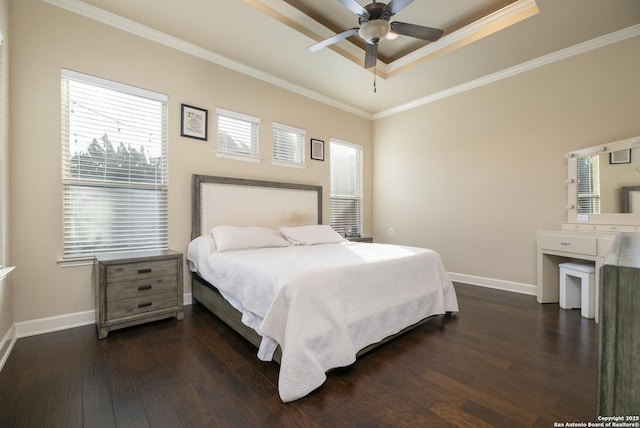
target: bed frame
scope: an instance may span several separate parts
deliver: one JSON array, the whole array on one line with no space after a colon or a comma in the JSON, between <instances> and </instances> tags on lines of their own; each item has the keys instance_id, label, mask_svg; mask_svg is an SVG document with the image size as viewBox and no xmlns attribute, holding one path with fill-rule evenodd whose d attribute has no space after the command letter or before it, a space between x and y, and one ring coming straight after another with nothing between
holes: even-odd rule
<instances>
[{"instance_id":1,"label":"bed frame","mask_svg":"<svg viewBox=\"0 0 640 428\"><path fill-rule=\"evenodd\" d=\"M210 233L211 228L218 225L247 226L261 226L276 229L281 226L296 226L314 224L322 224L322 186L297 184L201 175L192 175L192 226L191 239ZM192 298L206 307L214 314L257 348L260 346L261 338L255 331L241 322L241 313L234 308L223 298L214 285L210 284L192 271ZM428 317L394 335L390 336L375 344L370 345L357 352L359 356L404 333L424 323L433 317ZM272 359L279 363L281 358L281 351L279 346Z\"/></svg>"}]
</instances>

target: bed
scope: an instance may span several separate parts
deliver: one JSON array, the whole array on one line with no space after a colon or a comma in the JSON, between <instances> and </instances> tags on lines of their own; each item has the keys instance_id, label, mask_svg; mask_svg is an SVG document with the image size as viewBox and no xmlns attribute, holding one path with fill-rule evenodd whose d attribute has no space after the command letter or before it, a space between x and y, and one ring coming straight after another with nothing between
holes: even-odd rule
<instances>
[{"instance_id":1,"label":"bed","mask_svg":"<svg viewBox=\"0 0 640 428\"><path fill-rule=\"evenodd\" d=\"M282 402L290 402L302 398L325 383L327 371L354 363L357 357L438 315L458 313L458 306L454 288L438 254L430 249L347 241L322 222L322 186L317 186L199 175L192 177L193 212L191 237L187 257L192 275L192 293L194 298L259 349L256 355L262 360L280 362L278 390Z\"/></svg>"}]
</instances>

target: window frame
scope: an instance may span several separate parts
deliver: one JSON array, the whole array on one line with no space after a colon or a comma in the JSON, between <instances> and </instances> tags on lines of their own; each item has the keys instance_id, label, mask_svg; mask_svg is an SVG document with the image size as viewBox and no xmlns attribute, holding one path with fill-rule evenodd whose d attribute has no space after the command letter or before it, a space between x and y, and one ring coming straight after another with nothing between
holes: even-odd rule
<instances>
[{"instance_id":1,"label":"window frame","mask_svg":"<svg viewBox=\"0 0 640 428\"><path fill-rule=\"evenodd\" d=\"M168 248L168 191L169 187L168 170L168 95L98 77L61 68L61 145L63 197L63 257L57 261L66 267L85 264L99 254L105 254L147 250L163 250ZM91 128L88 116L79 120L82 125L72 124L73 119L72 102L82 86L97 93L88 96L99 97L98 92L109 93L116 102L121 102L128 116L137 117L131 114L135 102L140 102L154 110L151 114L158 114L154 128L158 134L146 133L147 129L136 129L133 124L117 121L117 127L128 130L119 135L121 146L126 148L126 155L131 162L134 154L145 155L146 162L142 166L113 167L113 157L104 157L104 176L100 178L81 170L81 158L73 159L77 156L88 156L87 148L99 139L97 135L85 136L85 142L91 140L84 150L77 145L78 136L72 131ZM90 194L98 207L85 224L99 224L97 212L102 212L104 204L119 216L125 211L124 228L118 230L113 221L105 222L106 227L96 227L91 230L101 237L94 240L95 250L91 249L90 239L83 238L77 219L82 217L85 202L78 200ZM106 122L115 122L105 111L93 111L92 115L103 118L95 122L95 131L104 132L105 151L109 140ZM146 145L131 136L136 133L144 133L150 142ZM154 208L149 210L148 197L154 202ZM139 205L129 203L132 195ZM128 172L124 178L119 172ZM72 132L75 142L71 141ZM73 96L72 90L78 91Z\"/></svg>"},{"instance_id":2,"label":"window frame","mask_svg":"<svg viewBox=\"0 0 640 428\"><path fill-rule=\"evenodd\" d=\"M261 120L260 118L246 114L220 108L216 108L216 120L217 140L216 157L258 163L262 161L259 155L260 151L259 138L259 131ZM226 150L221 146L227 143L222 140L223 134L227 132L228 126L221 124L221 118L235 122L238 125L250 126L250 135L242 137L248 137L250 145L249 153L237 152Z\"/></svg>"},{"instance_id":3,"label":"window frame","mask_svg":"<svg viewBox=\"0 0 640 428\"><path fill-rule=\"evenodd\" d=\"M306 134L306 130L288 125L275 122L272 123L273 144L272 157L273 155L272 163L273 165L304 169L306 168L305 148ZM290 143L294 147L289 147L288 151L293 154L293 158L299 158L299 162L293 159L282 159L278 157L282 156L277 152L278 145L282 143ZM293 139L297 139L297 141L287 141L287 135Z\"/></svg>"},{"instance_id":4,"label":"window frame","mask_svg":"<svg viewBox=\"0 0 640 428\"><path fill-rule=\"evenodd\" d=\"M351 237L362 236L364 224L364 200L363 149L362 145L342 140L335 138L331 138L329 142L330 182L330 223L334 230L342 235ZM343 194L338 194L335 192L334 173L339 159L336 152L336 147L348 148L356 150L354 162L358 162L354 167L355 181L351 184L355 189L355 195ZM338 208L337 199L342 201L347 200L355 201L356 211L354 218L356 223L351 226L351 233L346 233L349 226L345 224L347 220L336 220L338 216L336 212Z\"/></svg>"}]
</instances>

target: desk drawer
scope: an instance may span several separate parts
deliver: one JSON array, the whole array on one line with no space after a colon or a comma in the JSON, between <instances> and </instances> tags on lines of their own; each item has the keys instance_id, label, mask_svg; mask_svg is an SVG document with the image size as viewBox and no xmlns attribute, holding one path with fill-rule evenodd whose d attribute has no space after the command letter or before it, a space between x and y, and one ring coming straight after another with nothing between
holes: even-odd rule
<instances>
[{"instance_id":1,"label":"desk drawer","mask_svg":"<svg viewBox=\"0 0 640 428\"><path fill-rule=\"evenodd\" d=\"M561 229L564 230L568 230L587 231L594 231L594 226L593 224L581 223L565 223L561 225Z\"/></svg>"},{"instance_id":2,"label":"desk drawer","mask_svg":"<svg viewBox=\"0 0 640 428\"><path fill-rule=\"evenodd\" d=\"M636 229L634 225L606 225L602 224L602 225L598 224L600 225L596 225L596 231L613 232L635 232L635 228Z\"/></svg>"},{"instance_id":3,"label":"desk drawer","mask_svg":"<svg viewBox=\"0 0 640 428\"><path fill-rule=\"evenodd\" d=\"M171 259L167 260L149 261L143 262L111 265L107 266L106 270L108 283L143 279L172 275L176 274L178 262L176 259Z\"/></svg>"},{"instance_id":4,"label":"desk drawer","mask_svg":"<svg viewBox=\"0 0 640 428\"><path fill-rule=\"evenodd\" d=\"M548 234L550 235L539 235L539 244L541 249L565 252L579 254L597 256L597 238L593 237L571 236L563 236Z\"/></svg>"},{"instance_id":5,"label":"desk drawer","mask_svg":"<svg viewBox=\"0 0 640 428\"><path fill-rule=\"evenodd\" d=\"M171 291L162 293L137 297L123 300L108 302L107 307L107 320L117 319L124 317L167 308L178 307L176 291Z\"/></svg>"}]
</instances>

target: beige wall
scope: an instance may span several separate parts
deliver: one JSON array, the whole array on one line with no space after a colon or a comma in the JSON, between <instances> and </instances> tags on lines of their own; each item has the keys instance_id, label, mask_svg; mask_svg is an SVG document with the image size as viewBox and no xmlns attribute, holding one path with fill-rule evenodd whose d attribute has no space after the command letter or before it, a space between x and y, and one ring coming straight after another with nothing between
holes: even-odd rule
<instances>
[{"instance_id":1,"label":"beige wall","mask_svg":"<svg viewBox=\"0 0 640 428\"><path fill-rule=\"evenodd\" d=\"M638 115L640 55L640 38L636 37L405 112L374 121L374 236L380 241L404 243L432 248L440 252L449 272L527 284L536 284L536 230L541 229L558 229L566 219L566 152L624 138L640 135L640 121ZM389 226L394 228L394 236L387 235Z\"/></svg>"},{"instance_id":2,"label":"beige wall","mask_svg":"<svg viewBox=\"0 0 640 428\"><path fill-rule=\"evenodd\" d=\"M0 155L0 265L10 265L11 261L8 249L9 240L8 207L9 171L8 156L9 152L8 137L9 114L8 93L8 57L9 43L8 32L9 28L8 21L8 0L0 0L0 30L3 40L0 50ZM11 277L0 280L0 358L2 358L2 340L14 323L13 318Z\"/></svg>"},{"instance_id":3,"label":"beige wall","mask_svg":"<svg viewBox=\"0 0 640 428\"><path fill-rule=\"evenodd\" d=\"M332 136L365 146L365 232L382 241L424 246L440 251L449 272L530 284L535 284L535 238L537 229L557 228L566 217L565 152L640 134L636 105L640 95L636 72L640 67L640 41L637 37L399 114L371 122L238 73L76 15L36 0L22 0L11 2L11 57L10 200L11 260L18 267L12 275L15 322L92 310L94 306L89 267L61 268L57 262L62 250L62 228L60 140L60 68L66 68L169 94L169 152L169 239L171 248L185 252L190 232L190 178L193 173L210 174L320 184L325 187L324 218L328 221L328 162L310 161L307 171L271 166L271 120L306 129L307 136L328 141ZM261 152L264 162L258 165L215 158L215 107L229 109L261 117ZM210 110L210 140L206 142L179 137L179 115L181 102ZM388 227L394 227L395 235L387 235Z\"/></svg>"},{"instance_id":4,"label":"beige wall","mask_svg":"<svg viewBox=\"0 0 640 428\"><path fill-rule=\"evenodd\" d=\"M309 161L307 170L271 166L271 122L275 121L308 130L306 136L325 140L328 160L328 143L331 136L363 145L365 152L365 231L372 231L371 198L371 153L372 127L370 121L294 94L263 82L71 13L36 0L22 0L11 3L12 42L11 71L12 148L11 153L11 253L17 268L13 275L15 298L14 308L16 322L90 310L94 308L89 266L61 268L56 261L62 254L62 210L60 120L60 68L66 68L168 94L169 98L169 246L185 252L190 234L190 181L192 173L276 180L324 185L324 222L329 220L329 162ZM219 107L261 117L260 140L261 164L219 159L215 155L215 111ZM180 103L209 109L209 142L180 137ZM191 291L187 282L185 292Z\"/></svg>"}]
</instances>

